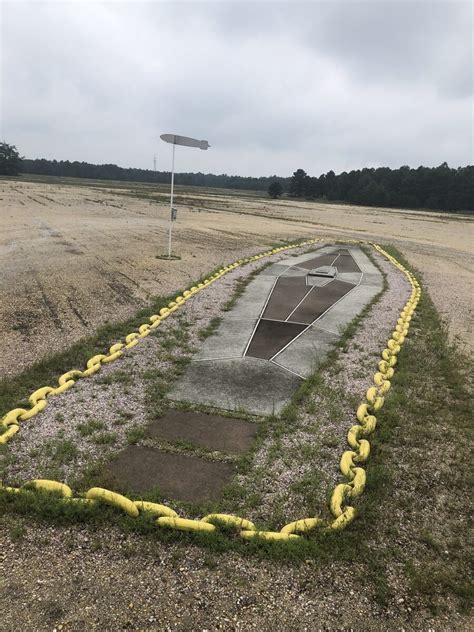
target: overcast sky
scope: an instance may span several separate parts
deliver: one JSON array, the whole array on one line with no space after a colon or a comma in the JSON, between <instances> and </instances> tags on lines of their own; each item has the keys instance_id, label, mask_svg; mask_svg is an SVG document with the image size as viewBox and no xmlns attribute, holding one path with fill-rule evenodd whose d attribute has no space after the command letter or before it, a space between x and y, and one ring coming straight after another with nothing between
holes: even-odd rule
<instances>
[{"instance_id":1,"label":"overcast sky","mask_svg":"<svg viewBox=\"0 0 474 632\"><path fill-rule=\"evenodd\" d=\"M287 2L180 2L1 1L1 136L29 158L42 157L151 168L156 153L158 170L170 170L171 147L159 140L160 133L169 132L209 140L209 151L178 147L176 170L251 175L289 175L299 167L314 176L332 169L336 172L367 166L437 165L444 161L455 167L472 163L472 99L473 77L472 36L472 3L451 1Z\"/></svg>"}]
</instances>

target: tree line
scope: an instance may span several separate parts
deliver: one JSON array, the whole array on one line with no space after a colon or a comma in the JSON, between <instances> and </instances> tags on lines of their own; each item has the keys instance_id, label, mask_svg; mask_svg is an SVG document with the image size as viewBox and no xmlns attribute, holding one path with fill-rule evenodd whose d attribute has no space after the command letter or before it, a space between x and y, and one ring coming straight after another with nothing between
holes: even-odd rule
<instances>
[{"instance_id":1,"label":"tree line","mask_svg":"<svg viewBox=\"0 0 474 632\"><path fill-rule=\"evenodd\" d=\"M21 172L38 175L47 175L106 180L141 182L161 184L169 184L171 175L169 171L158 171L135 168L125 168L112 164L102 164L98 165L85 162L48 160L44 159L22 159ZM199 173L175 173L175 183L188 186L199 186L261 191L265 191L276 176L268 177L246 177L223 174L222 175Z\"/></svg>"},{"instance_id":2,"label":"tree line","mask_svg":"<svg viewBox=\"0 0 474 632\"><path fill-rule=\"evenodd\" d=\"M421 208L450 211L474 211L474 166L450 168L445 161L438 167L430 168L421 166L415 169L405 166L398 169L391 169L387 167L367 168L342 173L338 175L331 171L318 177L311 177L302 169L296 170L290 180L287 190L289 196L300 198L347 202L360 205L405 208Z\"/></svg>"},{"instance_id":3,"label":"tree line","mask_svg":"<svg viewBox=\"0 0 474 632\"><path fill-rule=\"evenodd\" d=\"M267 191L270 196L276 198L285 195L294 198L339 202L370 206L430 209L448 211L474 211L474 166L450 168L446 162L437 167L431 168L421 166L415 169L405 166L395 170L385 167L355 170L337 175L332 170L317 177L308 175L303 169L298 169L288 178L274 176L266 177L246 177L223 174L185 173L175 174L175 182L181 185L211 187L255 191ZM0 174L15 175L19 173L92 179L169 184L171 172L132 168L125 168L112 164L97 165L85 162L21 158L15 146L2 142L0 146Z\"/></svg>"}]
</instances>

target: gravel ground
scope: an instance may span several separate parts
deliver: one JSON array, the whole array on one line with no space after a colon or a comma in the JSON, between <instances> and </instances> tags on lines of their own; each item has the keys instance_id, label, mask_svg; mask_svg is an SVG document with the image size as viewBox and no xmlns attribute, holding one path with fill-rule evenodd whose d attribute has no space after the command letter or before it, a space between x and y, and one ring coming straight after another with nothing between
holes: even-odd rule
<instances>
[{"instance_id":1,"label":"gravel ground","mask_svg":"<svg viewBox=\"0 0 474 632\"><path fill-rule=\"evenodd\" d=\"M79 528L58 528L42 525L41 532L26 525L23 539L0 551L0 569L6 581L2 597L8 605L0 621L0 630L7 632L14 630L82 631L89 630L225 631L246 630L312 632L316 630L393 631L438 630L469 631L469 619L452 613L435 616L424 608L417 599L403 592L386 607L382 609L360 589L358 564L354 560L349 568L338 563L321 569L313 559L297 566L277 564L262 560L246 559L234 554L212 555L195 546L166 545L121 533L112 526L105 532L99 533Z\"/></svg>"}]
</instances>

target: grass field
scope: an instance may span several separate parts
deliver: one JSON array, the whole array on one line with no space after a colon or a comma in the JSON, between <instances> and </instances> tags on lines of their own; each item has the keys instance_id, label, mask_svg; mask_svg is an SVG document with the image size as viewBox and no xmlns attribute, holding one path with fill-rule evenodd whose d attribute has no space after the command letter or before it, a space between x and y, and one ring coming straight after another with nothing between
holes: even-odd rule
<instances>
[{"instance_id":1,"label":"grass field","mask_svg":"<svg viewBox=\"0 0 474 632\"><path fill-rule=\"evenodd\" d=\"M302 547L245 545L236 537L193 537L157 529L149 519L131 520L110 509L71 513L53 498L39 495L32 504L20 496L0 496L0 526L5 536L0 551L2 629L158 629L291 630L320 629L389 630L467 630L471 628L470 610L472 594L468 499L472 487L469 456L472 437L472 378L467 354L473 344L468 317L472 299L471 219L432 213L267 200L264 196L217 190L181 189L175 248L182 258L170 263L155 258L166 248L166 189L141 184L30 179L0 181L2 204L0 253L4 270L2 293L3 361L0 401L5 409L22 402L31 391L62 371L83 364L85 359L132 329L176 291L192 283L218 265L282 240L313 236L352 237L397 245L391 252L415 268L426 289L400 357L399 366L373 438L366 493L358 500L359 517L348 530L335 534L316 533ZM343 438L348 424L343 408L349 395L337 383L350 354L360 351L362 375L371 375L373 359L365 354L354 323L322 371L297 394L280 421L270 420L268 428L276 477L280 471L277 457L315 463L322 457L336 462L341 447L324 426L314 428L315 449L299 454L284 449L285 441L310 418L322 419L318 408L326 409L330 421L341 418ZM171 368L165 374L145 376L145 400L151 410L160 405L163 393L181 369L180 354L189 341L173 328L163 336L162 351ZM248 484L239 501L246 512L257 511L264 498L271 508L270 524L277 527L282 515L266 478L248 462ZM322 472L315 465L314 473L294 483L296 497L308 508L321 501ZM76 426L77 442L96 441L104 451L110 448L110 432L95 417ZM100 389L117 386L134 389L129 375L118 367L115 374L97 379ZM65 465L76 457L78 446L64 441L52 456ZM200 336L211 334L217 320L210 319ZM141 440L140 427L126 437L133 443ZM66 409L55 421L60 426L69 414Z\"/></svg>"}]
</instances>

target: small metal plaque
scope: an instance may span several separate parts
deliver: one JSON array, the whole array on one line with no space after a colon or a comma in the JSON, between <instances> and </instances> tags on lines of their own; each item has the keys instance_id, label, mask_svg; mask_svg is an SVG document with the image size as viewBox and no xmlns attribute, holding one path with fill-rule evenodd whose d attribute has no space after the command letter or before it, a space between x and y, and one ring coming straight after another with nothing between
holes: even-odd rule
<instances>
[{"instance_id":1,"label":"small metal plaque","mask_svg":"<svg viewBox=\"0 0 474 632\"><path fill-rule=\"evenodd\" d=\"M328 278L334 278L336 275L336 268L333 266L323 266L309 270L308 276L312 276Z\"/></svg>"}]
</instances>

